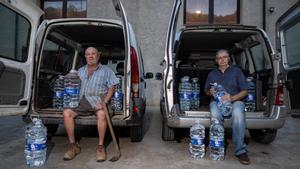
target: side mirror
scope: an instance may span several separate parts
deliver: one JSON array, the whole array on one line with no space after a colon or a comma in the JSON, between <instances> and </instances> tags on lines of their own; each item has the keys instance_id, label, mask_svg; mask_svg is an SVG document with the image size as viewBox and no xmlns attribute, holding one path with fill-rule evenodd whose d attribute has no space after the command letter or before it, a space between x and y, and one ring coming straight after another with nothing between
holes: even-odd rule
<instances>
[{"instance_id":1,"label":"side mirror","mask_svg":"<svg viewBox=\"0 0 300 169\"><path fill-rule=\"evenodd\" d=\"M153 78L153 73L151 72L147 72L145 76L145 79L149 79Z\"/></svg>"},{"instance_id":2,"label":"side mirror","mask_svg":"<svg viewBox=\"0 0 300 169\"><path fill-rule=\"evenodd\" d=\"M157 80L162 80L162 73L156 73L155 78Z\"/></svg>"}]
</instances>

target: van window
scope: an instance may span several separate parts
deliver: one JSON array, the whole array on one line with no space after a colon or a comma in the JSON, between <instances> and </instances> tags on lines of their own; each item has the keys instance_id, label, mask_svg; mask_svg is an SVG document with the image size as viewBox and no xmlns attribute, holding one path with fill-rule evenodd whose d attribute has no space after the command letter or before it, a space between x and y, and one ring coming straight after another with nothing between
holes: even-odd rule
<instances>
[{"instance_id":1,"label":"van window","mask_svg":"<svg viewBox=\"0 0 300 169\"><path fill-rule=\"evenodd\" d=\"M30 33L30 25L29 21L24 18L24 17L8 8L0 4L0 57L1 57L21 62L26 62L27 60L27 56L29 43Z\"/></svg>"},{"instance_id":2,"label":"van window","mask_svg":"<svg viewBox=\"0 0 300 169\"><path fill-rule=\"evenodd\" d=\"M73 49L64 47L47 39L45 42L43 50L42 58L41 63L41 71L50 71L52 72L65 74L70 70L72 66L73 58L75 52Z\"/></svg>"},{"instance_id":3,"label":"van window","mask_svg":"<svg viewBox=\"0 0 300 169\"><path fill-rule=\"evenodd\" d=\"M300 64L300 43L299 41L300 37L300 22L297 23L285 31L286 50L287 56L287 64L291 67L295 66Z\"/></svg>"},{"instance_id":4,"label":"van window","mask_svg":"<svg viewBox=\"0 0 300 169\"><path fill-rule=\"evenodd\" d=\"M271 65L269 59L268 59L264 56L263 49L261 44L259 44L250 48L250 52L254 63L255 69L257 71L259 71L269 69L271 68Z\"/></svg>"},{"instance_id":5,"label":"van window","mask_svg":"<svg viewBox=\"0 0 300 169\"><path fill-rule=\"evenodd\" d=\"M241 52L237 54L236 53L235 58L236 64L240 66L243 70L247 70L249 69L248 62L246 56L244 52Z\"/></svg>"}]
</instances>

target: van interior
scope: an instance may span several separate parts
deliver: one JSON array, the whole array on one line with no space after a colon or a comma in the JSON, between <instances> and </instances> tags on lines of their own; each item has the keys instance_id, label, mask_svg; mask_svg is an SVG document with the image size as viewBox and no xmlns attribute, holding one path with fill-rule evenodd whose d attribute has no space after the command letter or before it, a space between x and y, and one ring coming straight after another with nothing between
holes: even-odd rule
<instances>
[{"instance_id":1,"label":"van interior","mask_svg":"<svg viewBox=\"0 0 300 169\"><path fill-rule=\"evenodd\" d=\"M61 113L63 110L52 109L52 102L54 93L53 89L55 81L58 75L66 75L73 67L77 70L86 63L85 61L84 52L87 47L92 46L97 48L101 52L100 59L101 64L110 67L121 79L124 75L125 49L123 31L121 25L106 23L101 24L97 23L77 22L79 23L57 24L48 26L46 33L44 37L39 56L37 71L37 78L35 87L35 108L37 112L45 113ZM124 91L124 86L121 87Z\"/></svg>"},{"instance_id":2,"label":"van interior","mask_svg":"<svg viewBox=\"0 0 300 169\"><path fill-rule=\"evenodd\" d=\"M174 72L175 87L174 94L176 103L179 103L179 87L180 79L184 76L188 76L192 78L196 77L199 78L200 88L200 111L209 111L210 97L206 96L204 89L206 79L209 73L212 69L217 68L217 65L215 59L216 52L220 49L226 49L229 51L231 60L230 64L241 68L246 77L252 76L254 78L254 82L256 86L256 112L263 111L267 109L270 102L265 98L269 98L271 91L269 87L273 79L272 71L272 66L270 60L269 50L264 41L260 32L249 30L224 30L215 29L214 31L210 30L185 29L181 34L178 41L175 43L176 57L173 64L176 65Z\"/></svg>"}]
</instances>

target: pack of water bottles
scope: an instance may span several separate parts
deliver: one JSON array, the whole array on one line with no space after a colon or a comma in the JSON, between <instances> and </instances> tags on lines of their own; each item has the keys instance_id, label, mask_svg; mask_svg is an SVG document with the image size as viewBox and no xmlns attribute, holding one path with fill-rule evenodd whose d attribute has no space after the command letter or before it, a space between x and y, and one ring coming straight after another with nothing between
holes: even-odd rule
<instances>
[{"instance_id":1,"label":"pack of water bottles","mask_svg":"<svg viewBox=\"0 0 300 169\"><path fill-rule=\"evenodd\" d=\"M254 112L256 109L256 94L255 87L256 89L253 77L247 77L248 94L246 98L245 99L245 111L248 112Z\"/></svg>"},{"instance_id":2,"label":"pack of water bottles","mask_svg":"<svg viewBox=\"0 0 300 169\"><path fill-rule=\"evenodd\" d=\"M191 81L193 82L190 82L190 78L189 76L185 76L181 78L181 81L179 85L179 94L180 106L182 111L195 110L199 110L200 104L200 88L199 79L197 78L192 78Z\"/></svg>"},{"instance_id":3,"label":"pack of water bottles","mask_svg":"<svg viewBox=\"0 0 300 169\"><path fill-rule=\"evenodd\" d=\"M209 133L209 155L210 159L215 160L223 160L224 158L225 152L224 154L225 149L224 138L224 128L217 119L213 118L211 122ZM197 122L190 128L190 138L189 151L191 155L192 158L201 158L205 157L205 128L199 121L195 121Z\"/></svg>"},{"instance_id":4,"label":"pack of water bottles","mask_svg":"<svg viewBox=\"0 0 300 169\"><path fill-rule=\"evenodd\" d=\"M123 99L122 84L122 80L120 77L119 80L120 83L116 85L115 92L111 100L111 107L113 111L122 111L123 109Z\"/></svg>"},{"instance_id":5,"label":"pack of water bottles","mask_svg":"<svg viewBox=\"0 0 300 169\"><path fill-rule=\"evenodd\" d=\"M64 92L64 77L63 75L59 75L55 81L54 85L53 104L53 108L56 109L61 109L63 108Z\"/></svg>"},{"instance_id":6,"label":"pack of water bottles","mask_svg":"<svg viewBox=\"0 0 300 169\"><path fill-rule=\"evenodd\" d=\"M40 119L35 118L32 120L32 124L31 124L26 128L25 133L25 149L24 149L26 164L32 167L37 167L41 166L45 163L46 159L47 149L46 145L47 139L47 130Z\"/></svg>"},{"instance_id":7,"label":"pack of water bottles","mask_svg":"<svg viewBox=\"0 0 300 169\"><path fill-rule=\"evenodd\" d=\"M222 100L222 97L225 95L226 91L222 85L215 82L210 84L212 89L215 91L214 95L213 95L218 107L221 113L224 117L230 116L232 112L232 103L228 101Z\"/></svg>"}]
</instances>

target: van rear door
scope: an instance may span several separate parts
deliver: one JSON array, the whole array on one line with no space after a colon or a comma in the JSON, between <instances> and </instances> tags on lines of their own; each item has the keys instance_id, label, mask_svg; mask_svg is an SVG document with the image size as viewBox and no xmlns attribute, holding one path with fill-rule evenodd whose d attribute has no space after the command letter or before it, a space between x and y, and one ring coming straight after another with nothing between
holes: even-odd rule
<instances>
[{"instance_id":1,"label":"van rear door","mask_svg":"<svg viewBox=\"0 0 300 169\"><path fill-rule=\"evenodd\" d=\"M165 105L165 111L170 112L174 104L173 93L173 83L174 85L173 76L173 66L175 66L172 59L174 54L174 41L176 34L176 29L178 17L179 9L180 11L180 6L182 5L182 1L180 0L176 0L174 3L173 8L170 19L168 29L166 43L164 60L163 61L164 71L163 82L162 80L163 86L163 94Z\"/></svg>"},{"instance_id":2,"label":"van rear door","mask_svg":"<svg viewBox=\"0 0 300 169\"><path fill-rule=\"evenodd\" d=\"M281 16L277 22L277 50L281 50L285 72L287 76L287 79L290 85L289 90L290 106L292 114L296 114L300 115L300 88L297 87L300 86L300 80L299 76L300 72L300 40L299 42L300 36L300 2L298 2L293 6L285 13Z\"/></svg>"},{"instance_id":3,"label":"van rear door","mask_svg":"<svg viewBox=\"0 0 300 169\"><path fill-rule=\"evenodd\" d=\"M25 114L29 110L31 99L33 74L34 66L35 34L39 23L39 19L43 12L31 1L23 1L12 0L10 1L0 0L0 77L0 116Z\"/></svg>"},{"instance_id":4,"label":"van rear door","mask_svg":"<svg viewBox=\"0 0 300 169\"><path fill-rule=\"evenodd\" d=\"M125 45L125 64L126 66L124 71L127 78L125 78L124 77L126 86L125 89L125 111L126 116L129 116L129 108L130 102L129 104L130 99L131 83L131 67L130 62L131 64L130 56L131 52L130 49L130 44L129 25L126 13L123 5L120 0L112 0L112 2L114 6L114 8L118 17L120 17L123 23L123 30Z\"/></svg>"}]
</instances>

